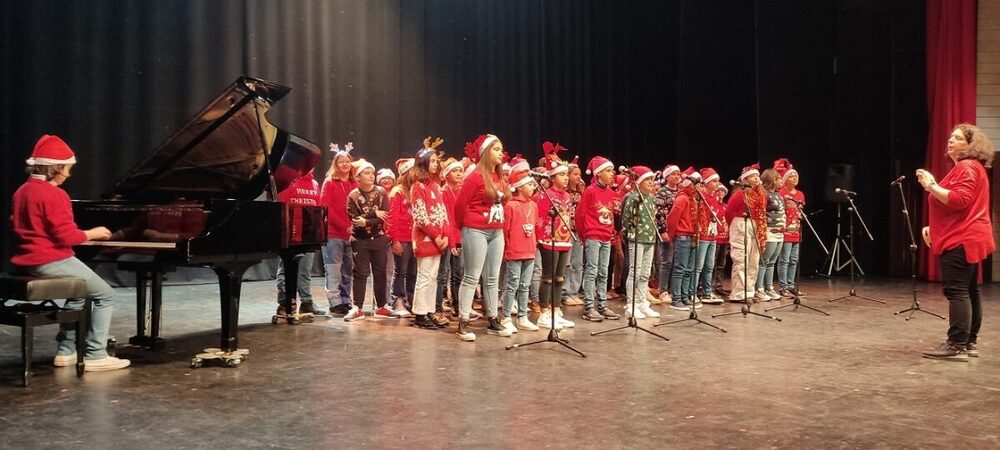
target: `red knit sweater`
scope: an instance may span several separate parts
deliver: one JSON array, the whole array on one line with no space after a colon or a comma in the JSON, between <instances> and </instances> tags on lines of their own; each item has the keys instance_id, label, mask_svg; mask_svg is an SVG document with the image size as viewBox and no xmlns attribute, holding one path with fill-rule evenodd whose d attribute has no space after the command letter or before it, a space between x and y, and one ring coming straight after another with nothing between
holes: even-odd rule
<instances>
[{"instance_id":1,"label":"red knit sweater","mask_svg":"<svg viewBox=\"0 0 1000 450\"><path fill-rule=\"evenodd\" d=\"M536 248L536 232L535 228L538 218L537 206L534 201L515 195L505 206L504 236L505 240L504 259L519 261L534 259Z\"/></svg>"},{"instance_id":2,"label":"red knit sweater","mask_svg":"<svg viewBox=\"0 0 1000 450\"><path fill-rule=\"evenodd\" d=\"M347 212L348 194L357 187L357 183L352 180L348 181L333 179L324 181L321 193L321 203L328 208L328 238L334 239L349 240L351 233L352 225Z\"/></svg>"},{"instance_id":3,"label":"red knit sweater","mask_svg":"<svg viewBox=\"0 0 1000 450\"><path fill-rule=\"evenodd\" d=\"M696 224L697 217L692 215L692 203L698 200L691 197L691 194L688 189L683 189L678 193L673 206L667 216L667 232L670 239L672 240L679 236L695 236ZM696 211L700 211L700 208L695 207Z\"/></svg>"},{"instance_id":4,"label":"red knit sweater","mask_svg":"<svg viewBox=\"0 0 1000 450\"><path fill-rule=\"evenodd\" d=\"M415 182L411 188L412 239L415 257L421 258L441 255L442 251L436 246L435 239L439 237L447 237L449 225L447 210L439 187L436 182L428 180Z\"/></svg>"},{"instance_id":5,"label":"red knit sweater","mask_svg":"<svg viewBox=\"0 0 1000 450\"><path fill-rule=\"evenodd\" d=\"M456 198L455 209L456 226L460 229L464 227L479 229L502 229L504 220L503 213L503 205L499 202L492 202L486 197L485 187L481 173L477 170L471 173L465 180L461 190ZM499 180L495 173L490 173L494 186L500 186ZM503 195L502 191L499 195Z\"/></svg>"},{"instance_id":6,"label":"red knit sweater","mask_svg":"<svg viewBox=\"0 0 1000 450\"><path fill-rule=\"evenodd\" d=\"M939 183L944 188L950 190L947 206L929 194L928 199L928 212L932 250L935 255L939 255L945 251L964 245L967 263L974 264L980 262L995 250L989 206L990 190L987 172L979 161L972 159L967 159L959 161Z\"/></svg>"},{"instance_id":7,"label":"red knit sweater","mask_svg":"<svg viewBox=\"0 0 1000 450\"><path fill-rule=\"evenodd\" d=\"M448 214L449 224L448 228L449 244L449 248L457 248L461 246L461 231L457 224L455 217L455 204L458 192L457 190L446 184L441 190L442 194Z\"/></svg>"},{"instance_id":8,"label":"red knit sweater","mask_svg":"<svg viewBox=\"0 0 1000 450\"><path fill-rule=\"evenodd\" d=\"M784 234L783 242L794 243L801 242L801 211L799 205L787 198L790 197L803 204L805 203L805 197L803 191L796 190L794 194L790 192L787 188L782 188L779 192L784 202L786 218L786 230Z\"/></svg>"},{"instance_id":9,"label":"red knit sweater","mask_svg":"<svg viewBox=\"0 0 1000 450\"><path fill-rule=\"evenodd\" d=\"M72 246L81 244L87 240L85 232L76 226L69 197L64 190L43 180L31 178L15 192L13 198L12 229L15 239L11 263L20 266L36 266L65 259L74 255Z\"/></svg>"},{"instance_id":10,"label":"red knit sweater","mask_svg":"<svg viewBox=\"0 0 1000 450\"><path fill-rule=\"evenodd\" d=\"M389 216L385 225L386 231L392 241L399 242L412 242L412 237L413 219L409 202L401 189L393 188L389 195Z\"/></svg>"},{"instance_id":11,"label":"red knit sweater","mask_svg":"<svg viewBox=\"0 0 1000 450\"><path fill-rule=\"evenodd\" d=\"M590 239L605 242L610 242L614 232L614 216L615 204L617 197L615 191L595 181L586 188L577 207L575 218L576 229L581 239Z\"/></svg>"},{"instance_id":12,"label":"red knit sweater","mask_svg":"<svg viewBox=\"0 0 1000 450\"><path fill-rule=\"evenodd\" d=\"M573 196L567 192L558 190L550 187L547 191L548 195L536 195L537 212L538 218L535 229L539 245L546 250L566 251L571 250L571 223L565 223L563 219L572 220L573 214ZM553 219L549 214L553 201L562 214ZM556 220L555 238L552 237L552 220Z\"/></svg>"}]
</instances>

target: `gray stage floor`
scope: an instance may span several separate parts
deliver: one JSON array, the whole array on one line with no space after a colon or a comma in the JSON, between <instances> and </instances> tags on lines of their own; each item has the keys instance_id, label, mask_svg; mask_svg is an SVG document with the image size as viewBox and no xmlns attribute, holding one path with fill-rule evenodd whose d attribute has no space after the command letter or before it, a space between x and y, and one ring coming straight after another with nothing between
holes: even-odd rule
<instances>
[{"instance_id":1,"label":"gray stage floor","mask_svg":"<svg viewBox=\"0 0 1000 450\"><path fill-rule=\"evenodd\" d=\"M38 366L30 388L19 388L19 330L0 326L0 446L11 448L223 448L246 447L309 448L799 448L1000 447L1000 355L997 287L985 287L981 357L958 363L923 359L919 353L943 341L948 322L920 313L908 322L892 313L910 305L909 282L871 282L859 286L859 293L888 300L886 306L855 298L833 303L825 301L848 292L847 281L812 280L803 284L808 304L828 310L830 318L805 310L776 312L783 322L740 316L710 319L710 313L739 309L734 305L706 306L700 316L729 330L726 334L689 322L655 329L672 339L668 343L631 329L594 337L589 334L624 322L589 323L578 319L581 307L566 308L578 327L561 335L588 355L585 360L552 343L505 351L506 344L544 338L545 332L522 332L509 339L485 335L485 322L476 322L477 343L458 342L452 331L425 331L396 320L370 320L347 324L338 319L322 319L301 326L271 325L274 282L245 283L241 313L240 343L253 352L241 368L189 368L190 357L203 347L218 346L219 309L215 285L166 287L163 332L169 347L160 353L124 348L118 354L134 360L131 369L75 377L72 368L53 369L55 327L37 328L35 362ZM134 333L134 290L120 288L112 333L123 343ZM919 285L921 303L930 311L948 313L938 285ZM658 306L665 319L687 315ZM314 280L313 293L322 298L321 280Z\"/></svg>"}]
</instances>

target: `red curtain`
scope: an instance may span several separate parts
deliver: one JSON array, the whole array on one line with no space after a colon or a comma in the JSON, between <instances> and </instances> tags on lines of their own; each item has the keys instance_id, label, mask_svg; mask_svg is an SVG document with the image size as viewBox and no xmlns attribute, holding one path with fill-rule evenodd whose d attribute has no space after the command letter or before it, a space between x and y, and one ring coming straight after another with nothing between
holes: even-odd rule
<instances>
[{"instance_id":1,"label":"red curtain","mask_svg":"<svg viewBox=\"0 0 1000 450\"><path fill-rule=\"evenodd\" d=\"M974 123L976 118L976 0L926 0L926 31L927 93L929 117L929 132L924 166L939 180L953 167L946 154L947 139L956 124L965 122ZM921 245L922 274L932 281L940 281L938 258ZM927 223L926 195L924 195L923 224Z\"/></svg>"}]
</instances>

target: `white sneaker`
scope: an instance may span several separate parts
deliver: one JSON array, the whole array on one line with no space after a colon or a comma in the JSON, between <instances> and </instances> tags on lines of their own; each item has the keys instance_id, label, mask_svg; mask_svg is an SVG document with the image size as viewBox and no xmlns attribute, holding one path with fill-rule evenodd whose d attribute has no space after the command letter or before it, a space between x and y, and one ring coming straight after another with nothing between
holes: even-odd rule
<instances>
[{"instance_id":1,"label":"white sneaker","mask_svg":"<svg viewBox=\"0 0 1000 450\"><path fill-rule=\"evenodd\" d=\"M636 306L634 310L634 318L639 319L644 319L647 317L639 306ZM626 317L633 317L633 305L628 302L625 306L625 311Z\"/></svg>"},{"instance_id":2,"label":"white sneaker","mask_svg":"<svg viewBox=\"0 0 1000 450\"><path fill-rule=\"evenodd\" d=\"M518 328L525 330L532 331L538 331L540 327L531 322L527 316L523 316L518 318L518 320L516 324Z\"/></svg>"},{"instance_id":3,"label":"white sneaker","mask_svg":"<svg viewBox=\"0 0 1000 450\"><path fill-rule=\"evenodd\" d=\"M356 306L352 305L349 311L344 317L344 322L350 322L357 321L365 319L365 315L363 311Z\"/></svg>"},{"instance_id":4,"label":"white sneaker","mask_svg":"<svg viewBox=\"0 0 1000 450\"><path fill-rule=\"evenodd\" d=\"M77 353L76 352L66 355L58 355L58 354L54 357L53 364L56 367L66 367L75 365L77 361Z\"/></svg>"},{"instance_id":5,"label":"white sneaker","mask_svg":"<svg viewBox=\"0 0 1000 450\"><path fill-rule=\"evenodd\" d=\"M391 314L392 317L403 319L401 318L407 318L412 316L411 312L404 307L400 307L393 310Z\"/></svg>"},{"instance_id":6,"label":"white sneaker","mask_svg":"<svg viewBox=\"0 0 1000 450\"><path fill-rule=\"evenodd\" d=\"M476 340L476 334L471 331L466 330L468 331L464 334L459 334L456 332L457 337L462 341L467 342L472 342Z\"/></svg>"},{"instance_id":7,"label":"white sneaker","mask_svg":"<svg viewBox=\"0 0 1000 450\"><path fill-rule=\"evenodd\" d=\"M548 309L543 309L540 313L537 323L537 326L543 328L552 328L551 313Z\"/></svg>"},{"instance_id":8,"label":"white sneaker","mask_svg":"<svg viewBox=\"0 0 1000 450\"><path fill-rule=\"evenodd\" d=\"M470 311L470 321L474 321L482 318L483 314L474 309Z\"/></svg>"},{"instance_id":9,"label":"white sneaker","mask_svg":"<svg viewBox=\"0 0 1000 450\"><path fill-rule=\"evenodd\" d=\"M706 304L721 304L724 302L722 298L717 295L713 293L706 297L702 298L702 302Z\"/></svg>"},{"instance_id":10,"label":"white sneaker","mask_svg":"<svg viewBox=\"0 0 1000 450\"><path fill-rule=\"evenodd\" d=\"M512 334L518 332L518 330L514 325L512 321L509 317L504 317L506 318L501 319L501 325L508 331Z\"/></svg>"},{"instance_id":11,"label":"white sneaker","mask_svg":"<svg viewBox=\"0 0 1000 450\"><path fill-rule=\"evenodd\" d=\"M784 297L779 294L772 288L766 291L765 290L765 294L769 296L772 300L780 300Z\"/></svg>"},{"instance_id":12,"label":"white sneaker","mask_svg":"<svg viewBox=\"0 0 1000 450\"><path fill-rule=\"evenodd\" d=\"M85 360L85 371L90 372L107 371L120 369L128 367L130 364L130 360L115 358L117 357L107 356L103 358L91 360Z\"/></svg>"},{"instance_id":13,"label":"white sneaker","mask_svg":"<svg viewBox=\"0 0 1000 450\"><path fill-rule=\"evenodd\" d=\"M770 296L766 294L763 290L757 290L753 298L759 301L770 300Z\"/></svg>"},{"instance_id":14,"label":"white sneaker","mask_svg":"<svg viewBox=\"0 0 1000 450\"><path fill-rule=\"evenodd\" d=\"M558 308L557 312L556 317L557 324L556 322L558 328L571 328L575 327L575 322L569 320L564 318L562 310Z\"/></svg>"},{"instance_id":15,"label":"white sneaker","mask_svg":"<svg viewBox=\"0 0 1000 450\"><path fill-rule=\"evenodd\" d=\"M650 304L644 303L637 309L648 318L658 318L662 315L651 308Z\"/></svg>"}]
</instances>

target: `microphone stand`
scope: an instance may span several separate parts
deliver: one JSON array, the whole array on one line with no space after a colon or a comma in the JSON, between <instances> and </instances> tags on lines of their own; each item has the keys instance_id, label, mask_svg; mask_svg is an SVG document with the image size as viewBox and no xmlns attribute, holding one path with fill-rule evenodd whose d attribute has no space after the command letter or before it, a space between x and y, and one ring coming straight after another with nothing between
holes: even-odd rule
<instances>
[{"instance_id":1,"label":"microphone stand","mask_svg":"<svg viewBox=\"0 0 1000 450\"><path fill-rule=\"evenodd\" d=\"M912 302L910 307L899 311L893 314L898 315L905 312L909 312L905 320L909 321L915 312L919 311L939 318L945 321L945 317L929 311L922 309L917 299L916 259L916 252L918 248L914 235L911 221L907 207L906 198L902 186L901 180L895 183L898 187L902 205L902 215L904 216L909 238L909 250L911 258L911 274L912 296Z\"/></svg>"},{"instance_id":2,"label":"microphone stand","mask_svg":"<svg viewBox=\"0 0 1000 450\"><path fill-rule=\"evenodd\" d=\"M570 345L568 341L559 337L556 322L555 303L556 295L561 295L561 292L556 292L555 284L556 264L557 260L555 247L556 223L557 218L561 219L566 226L569 227L569 223L559 209L548 193L546 189L539 189L548 200L551 206L548 212L550 219L550 235L553 248L549 255L550 267L550 304L551 324L549 333L545 339L530 342L521 344L513 344L505 348L508 350L548 342L554 342L576 353L581 357L586 358L585 354ZM578 239L575 233L570 232L573 239Z\"/></svg>"},{"instance_id":3,"label":"microphone stand","mask_svg":"<svg viewBox=\"0 0 1000 450\"><path fill-rule=\"evenodd\" d=\"M844 193L845 198L849 201L848 213L853 212L853 215L849 215L849 248L851 257L855 264L850 264L850 278L851 286L849 294L828 301L831 302L853 297L861 298L867 300L884 304L887 303L882 300L857 294L855 286L855 271L856 259L854 259L855 251L854 240L854 218L857 217L870 240L874 240L858 210L850 194Z\"/></svg>"},{"instance_id":4,"label":"microphone stand","mask_svg":"<svg viewBox=\"0 0 1000 450\"><path fill-rule=\"evenodd\" d=\"M692 320L699 324L707 325L724 333L728 332L720 327L705 321L698 317L697 310L693 301L689 311L689 317L685 319L680 319L667 322L661 322L654 324L654 327L658 327L664 325L679 323ZM715 212L707 202L699 189L695 188L696 196L696 201L700 201L704 207L708 209L712 217L712 222L718 224L719 220ZM695 278L695 294L697 297L698 285L698 280ZM697 254L697 248L693 249Z\"/></svg>"},{"instance_id":5,"label":"microphone stand","mask_svg":"<svg viewBox=\"0 0 1000 450\"><path fill-rule=\"evenodd\" d=\"M795 281L795 290L791 292L792 298L792 303L763 310L766 312L794 306L793 311L797 310L800 306L825 315L830 317L830 314L814 307L802 303L801 299L802 295L798 293L798 288L800 279L802 262L801 264L801 258L799 262L796 266ZM822 242L817 233L809 221L808 216L803 208L804 204L793 198L787 197L796 205L800 212L800 215L812 232L823 250L829 256L829 251Z\"/></svg>"},{"instance_id":6,"label":"microphone stand","mask_svg":"<svg viewBox=\"0 0 1000 450\"><path fill-rule=\"evenodd\" d=\"M748 247L750 244L748 241L748 231L753 222L750 219L749 205L747 210L744 214L744 230L743 234L744 256L743 286L744 298L748 284L748 256L749 252ZM751 315L774 320L780 322L782 319L772 316L755 312L751 310L752 298L745 298L744 303L738 311L710 315L712 318L721 317L738 314L742 314L744 318ZM758 245L755 237L754 245ZM744 195L747 189L745 186Z\"/></svg>"},{"instance_id":7,"label":"microphone stand","mask_svg":"<svg viewBox=\"0 0 1000 450\"><path fill-rule=\"evenodd\" d=\"M670 339L646 328L639 326L635 317L636 303L641 300L637 299L638 289L638 243L637 239L638 235L638 215L642 208L649 216L649 211L645 207L645 202L644 195L638 186L634 172L630 171L628 174L631 178L635 191L633 192L639 200L633 202L629 226L633 234L632 249L632 265L631 270L633 274L631 278L632 287L631 312L625 325L620 326L605 330L590 333L594 336L620 330L627 328L631 328L643 331L666 341Z\"/></svg>"}]
</instances>

